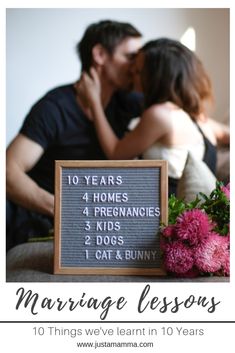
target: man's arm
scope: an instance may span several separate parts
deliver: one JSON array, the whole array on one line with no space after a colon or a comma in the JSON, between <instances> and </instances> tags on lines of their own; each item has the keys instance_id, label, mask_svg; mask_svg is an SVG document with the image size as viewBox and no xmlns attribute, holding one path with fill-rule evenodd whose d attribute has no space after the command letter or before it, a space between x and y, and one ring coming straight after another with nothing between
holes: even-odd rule
<instances>
[{"instance_id":1,"label":"man's arm","mask_svg":"<svg viewBox=\"0 0 235 353\"><path fill-rule=\"evenodd\" d=\"M230 131L229 126L226 125L217 121L208 118L208 122L212 129L216 138L218 144L227 145L231 144L230 143Z\"/></svg>"},{"instance_id":2,"label":"man's arm","mask_svg":"<svg viewBox=\"0 0 235 353\"><path fill-rule=\"evenodd\" d=\"M44 151L40 145L20 133L12 142L7 149L6 156L6 190L8 199L30 210L36 211L40 213L52 216L54 215L54 195L51 194L37 185L26 173L35 165L42 155Z\"/></svg>"}]
</instances>

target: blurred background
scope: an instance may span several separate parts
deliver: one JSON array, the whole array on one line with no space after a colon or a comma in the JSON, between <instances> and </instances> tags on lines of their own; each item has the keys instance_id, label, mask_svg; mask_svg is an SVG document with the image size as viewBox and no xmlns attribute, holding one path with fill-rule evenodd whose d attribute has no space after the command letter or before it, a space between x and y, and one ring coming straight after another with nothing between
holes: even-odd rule
<instances>
[{"instance_id":1,"label":"blurred background","mask_svg":"<svg viewBox=\"0 0 235 353\"><path fill-rule=\"evenodd\" d=\"M73 82L77 79L80 73L80 64L75 51L75 46L82 36L87 26L93 22L105 19L111 19L131 23L139 29L143 35L143 42L163 36L180 40L199 56L206 68L211 78L214 89L215 105L210 114L216 120L229 123L229 9L220 8L216 9L172 9L136 9L100 9L7 9L6 69L6 144L8 145L11 140L17 133L27 112L34 103L51 88Z\"/></svg>"}]
</instances>

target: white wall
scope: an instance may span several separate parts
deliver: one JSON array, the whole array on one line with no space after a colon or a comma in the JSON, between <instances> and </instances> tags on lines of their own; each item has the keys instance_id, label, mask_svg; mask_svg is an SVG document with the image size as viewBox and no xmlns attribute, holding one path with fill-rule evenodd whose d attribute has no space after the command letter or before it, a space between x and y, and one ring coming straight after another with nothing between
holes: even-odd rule
<instances>
[{"instance_id":1,"label":"white wall","mask_svg":"<svg viewBox=\"0 0 235 353\"><path fill-rule=\"evenodd\" d=\"M80 66L75 51L75 46L83 34L86 27L91 23L103 19L113 19L130 22L138 28L144 35L144 41L162 36L166 36L179 39L190 25L196 29L197 47L196 51L204 63L210 74L215 88L216 108L212 115L218 120L223 120L229 115L229 10L225 9L7 9L7 47L6 51L7 68L6 75L7 83L6 88L7 102L6 140L7 145L18 131L26 114L33 103L37 100L47 91L55 86L72 82L78 77Z\"/></svg>"}]
</instances>

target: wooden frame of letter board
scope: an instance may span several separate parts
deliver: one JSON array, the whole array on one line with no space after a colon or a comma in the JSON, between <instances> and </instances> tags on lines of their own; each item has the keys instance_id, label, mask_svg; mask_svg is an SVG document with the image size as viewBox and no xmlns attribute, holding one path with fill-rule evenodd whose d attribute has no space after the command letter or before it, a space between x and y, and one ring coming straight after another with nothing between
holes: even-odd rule
<instances>
[{"instance_id":1,"label":"wooden frame of letter board","mask_svg":"<svg viewBox=\"0 0 235 353\"><path fill-rule=\"evenodd\" d=\"M54 229L55 233L54 252L54 273L57 274L101 275L105 274L108 275L150 275L148 276L157 275L165 275L166 273L162 267L152 268L135 268L129 267L125 268L115 267L62 267L61 264L61 193L62 192L61 183L62 168L128 168L132 167L137 168L153 167L160 168L160 187L161 199L160 210L161 212L160 221L167 225L168 217L168 181L167 162L162 160L143 160L121 161L66 161L62 160L55 162L55 220Z\"/></svg>"}]
</instances>

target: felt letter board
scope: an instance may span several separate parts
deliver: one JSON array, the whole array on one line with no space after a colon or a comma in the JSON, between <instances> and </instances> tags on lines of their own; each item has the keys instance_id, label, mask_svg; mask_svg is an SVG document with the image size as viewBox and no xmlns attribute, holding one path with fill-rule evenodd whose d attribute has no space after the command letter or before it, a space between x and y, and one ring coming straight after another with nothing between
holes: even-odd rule
<instances>
[{"instance_id":1,"label":"felt letter board","mask_svg":"<svg viewBox=\"0 0 235 353\"><path fill-rule=\"evenodd\" d=\"M159 275L164 274L161 264L161 257L159 231L161 223L167 223L167 201L168 197L167 161L145 160L134 160L132 161L56 161L55 194L55 249L54 272L58 274L93 274L126 275Z\"/></svg>"}]
</instances>

